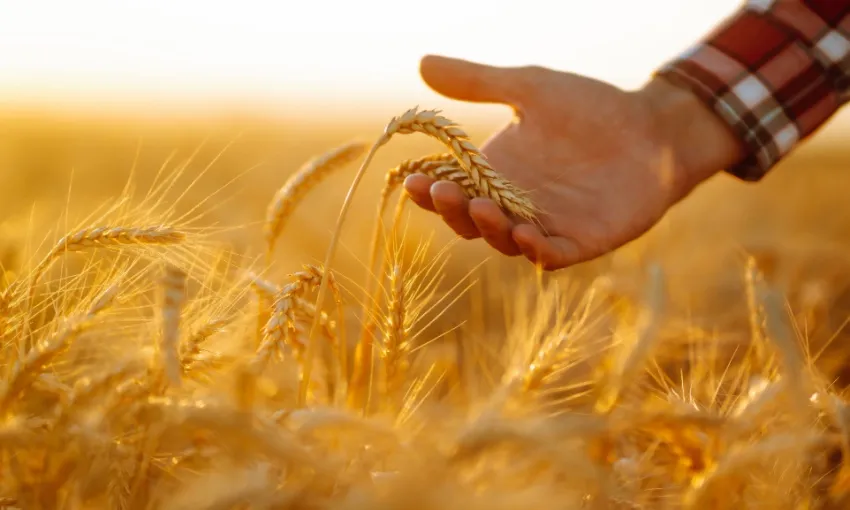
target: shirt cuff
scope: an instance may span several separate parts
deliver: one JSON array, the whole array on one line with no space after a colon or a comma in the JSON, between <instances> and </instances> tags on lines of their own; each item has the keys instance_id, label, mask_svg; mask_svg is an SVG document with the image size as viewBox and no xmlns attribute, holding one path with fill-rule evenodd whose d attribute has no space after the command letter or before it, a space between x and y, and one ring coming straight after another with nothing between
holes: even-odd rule
<instances>
[{"instance_id":1,"label":"shirt cuff","mask_svg":"<svg viewBox=\"0 0 850 510\"><path fill-rule=\"evenodd\" d=\"M716 112L744 142L746 157L725 171L746 181L758 181L803 140L824 124L850 97L850 1L828 0L810 0L806 2L787 0L751 0L692 48L661 66L655 74L692 91Z\"/></svg>"}]
</instances>

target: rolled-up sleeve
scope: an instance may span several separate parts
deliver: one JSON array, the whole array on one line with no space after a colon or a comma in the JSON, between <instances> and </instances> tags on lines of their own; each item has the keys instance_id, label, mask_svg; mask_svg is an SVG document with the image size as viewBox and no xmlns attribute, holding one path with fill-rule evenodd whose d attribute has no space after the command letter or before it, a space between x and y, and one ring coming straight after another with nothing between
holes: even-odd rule
<instances>
[{"instance_id":1,"label":"rolled-up sleeve","mask_svg":"<svg viewBox=\"0 0 850 510\"><path fill-rule=\"evenodd\" d=\"M746 158L726 171L744 180L757 181L802 141L825 123L850 97L850 0L750 0L690 49L667 62L657 70L656 74L690 89L716 112L742 140L746 149Z\"/></svg>"}]
</instances>

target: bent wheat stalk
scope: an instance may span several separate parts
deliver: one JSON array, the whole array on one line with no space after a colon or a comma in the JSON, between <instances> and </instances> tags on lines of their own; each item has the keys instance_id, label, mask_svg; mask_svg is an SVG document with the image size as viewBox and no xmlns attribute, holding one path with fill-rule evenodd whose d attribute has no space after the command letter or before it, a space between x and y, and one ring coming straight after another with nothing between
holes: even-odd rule
<instances>
[{"instance_id":1,"label":"bent wheat stalk","mask_svg":"<svg viewBox=\"0 0 850 510\"><path fill-rule=\"evenodd\" d=\"M157 225L145 227L89 227L67 235L58 241L34 271L33 286L43 274L56 259L64 253L79 251L92 247L102 247L137 244L152 245L159 245L176 244L185 240L185 233L168 226Z\"/></svg>"},{"instance_id":2,"label":"bent wheat stalk","mask_svg":"<svg viewBox=\"0 0 850 510\"><path fill-rule=\"evenodd\" d=\"M327 276L332 264L343 225L354 194L376 152L390 141L395 134L421 133L436 139L445 145L467 173L475 186L483 195L500 198L499 203L508 211L527 219L534 220L538 212L530 201L507 200L503 197L523 195L513 185L501 177L489 164L476 146L469 141L467 134L452 121L440 115L438 110L427 110L421 111L416 107L392 119L368 152L353 180L346 195L323 263L326 273L319 287L316 308L320 309L327 291ZM299 387L298 406L304 406L311 373L311 361L315 353L314 339L320 321L315 317L311 325L306 355L307 361L305 374ZM374 267L374 261L370 260L368 267ZM371 294L367 290L366 297Z\"/></svg>"},{"instance_id":3,"label":"bent wheat stalk","mask_svg":"<svg viewBox=\"0 0 850 510\"><path fill-rule=\"evenodd\" d=\"M37 283L53 262L59 258L63 253L81 251L88 248L101 247L135 245L168 245L182 243L186 237L185 233L169 226L158 225L143 227L89 227L81 229L60 239L40 263L36 266L29 284L28 299L28 309L32 308Z\"/></svg>"},{"instance_id":4,"label":"bent wheat stalk","mask_svg":"<svg viewBox=\"0 0 850 510\"><path fill-rule=\"evenodd\" d=\"M274 246L292 212L300 200L313 188L335 171L359 158L366 151L366 144L358 141L354 141L335 148L328 152L307 162L289 178L277 192L267 208L264 230L267 246L266 258L268 262L273 254Z\"/></svg>"}]
</instances>

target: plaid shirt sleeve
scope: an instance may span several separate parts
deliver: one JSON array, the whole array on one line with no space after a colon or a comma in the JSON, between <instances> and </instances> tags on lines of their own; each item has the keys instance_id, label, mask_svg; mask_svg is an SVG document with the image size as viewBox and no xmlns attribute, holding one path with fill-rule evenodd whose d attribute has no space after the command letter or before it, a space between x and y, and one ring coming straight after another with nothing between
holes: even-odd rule
<instances>
[{"instance_id":1,"label":"plaid shirt sleeve","mask_svg":"<svg viewBox=\"0 0 850 510\"><path fill-rule=\"evenodd\" d=\"M657 70L656 74L688 88L708 104L742 139L746 148L747 158L725 171L744 180L758 181L800 142L824 124L850 97L850 0L749 0L736 12L689 50L671 60Z\"/></svg>"}]
</instances>

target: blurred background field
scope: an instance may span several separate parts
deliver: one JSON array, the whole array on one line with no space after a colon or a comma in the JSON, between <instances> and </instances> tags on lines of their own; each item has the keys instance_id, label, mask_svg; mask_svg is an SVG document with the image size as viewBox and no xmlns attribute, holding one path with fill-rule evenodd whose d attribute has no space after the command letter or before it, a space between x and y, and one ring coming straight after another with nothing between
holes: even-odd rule
<instances>
[{"instance_id":1,"label":"blurred background field","mask_svg":"<svg viewBox=\"0 0 850 510\"><path fill-rule=\"evenodd\" d=\"M32 109L6 112L0 120L2 247L3 266L10 269L27 263L22 247L56 240L67 224L73 225L105 201L115 198L131 178L141 200L163 167L166 175L185 165L185 169L169 197L180 201L166 204L183 214L205 200L197 226L213 228L213 238L252 258L262 252L262 223L268 201L287 176L310 158L355 138L370 140L379 134L388 119L376 115L340 119L275 117L213 109L204 116L144 116L127 112L123 117ZM647 235L605 257L556 273L554 277L583 281L603 275L614 278L625 293L635 295L640 289L643 264L655 261L663 263L676 305L705 327L736 330L743 319L742 271L745 252L756 254L776 283L806 299L822 299L832 319L819 325L820 336L836 331L850 310L850 261L846 254L850 225L847 197L850 193L850 145L835 141L827 134L804 146L760 183L745 183L721 174L695 191ZM519 280L535 273L524 259L507 259L493 253L482 240L457 242L453 233L431 214L411 207L407 209L409 228L423 238L431 236L434 253L452 242L447 281L453 282L477 265L494 317L502 314L497 308ZM279 273L321 260L356 164L328 179L295 213L282 238L276 262ZM415 135L396 139L380 153L356 196L337 260L338 271L361 282L374 210L385 170L402 160L441 150L435 141ZM455 116L479 144L503 119L469 124ZM463 316L468 309L461 301L446 317Z\"/></svg>"},{"instance_id":2,"label":"blurred background field","mask_svg":"<svg viewBox=\"0 0 850 510\"><path fill-rule=\"evenodd\" d=\"M499 65L537 64L587 74L626 87L637 87L659 63L680 51L738 6L738 2L674 1L573 3L524 2L524 9L480 1L454 3L451 15L436 9L415 9L390 1L312 4L157 2L133 5L91 0L72 4L49 1L9 5L0 22L0 164L0 261L7 270L28 265L32 254L105 201L117 197L130 178L140 199L159 175L183 170L169 197L178 214L205 202L195 225L217 229L213 238L252 258L261 254L261 226L268 201L287 176L307 160L352 139L374 140L390 117L414 106L437 108L462 125L479 144L510 115L498 106L461 104L435 95L418 80L418 58L427 53L442 53ZM807 335L824 340L841 327L850 310L850 261L846 255L850 230L850 112L845 111L758 184L744 183L722 174L695 191L646 236L607 256L549 276L583 281L605 275L627 296L639 292L644 264L658 260L666 270L677 314L709 330L739 332L745 318L741 277L745 252L755 254L771 280L786 291ZM482 287L474 296L486 298L493 318L520 278L533 276L533 268L523 260L496 257L482 241L457 242L450 230L428 213L408 207L409 224L421 236L433 236L434 251L453 242L448 281L455 281L482 261ZM359 282L383 171L403 160L442 150L434 141L415 135L396 138L379 154L359 190L344 232L336 269ZM321 259L355 166L333 176L305 201L284 233L275 264L281 273ZM462 317L468 308L462 301L451 313Z\"/></svg>"}]
</instances>

